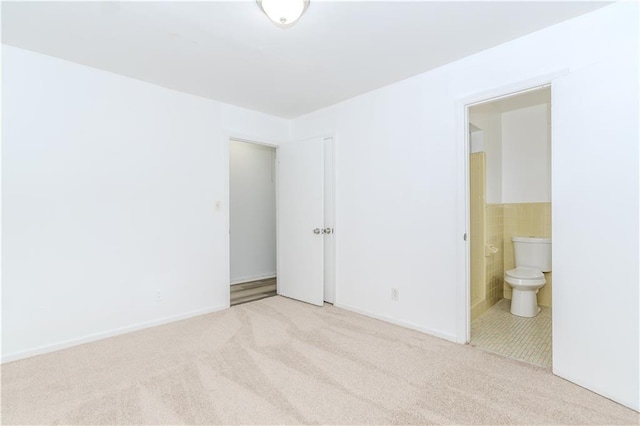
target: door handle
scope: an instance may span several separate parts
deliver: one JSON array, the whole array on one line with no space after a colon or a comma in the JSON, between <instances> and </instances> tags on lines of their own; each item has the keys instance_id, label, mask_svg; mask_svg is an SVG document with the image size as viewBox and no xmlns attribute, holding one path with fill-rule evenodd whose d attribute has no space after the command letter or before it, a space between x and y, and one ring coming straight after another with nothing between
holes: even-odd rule
<instances>
[{"instance_id":1,"label":"door handle","mask_svg":"<svg viewBox=\"0 0 640 426\"><path fill-rule=\"evenodd\" d=\"M319 228L315 228L313 231L314 235L315 233L316 235L321 233L321 229Z\"/></svg>"},{"instance_id":2,"label":"door handle","mask_svg":"<svg viewBox=\"0 0 640 426\"><path fill-rule=\"evenodd\" d=\"M322 228L322 233L325 234L332 234L333 232L333 228L328 227L323 229Z\"/></svg>"}]
</instances>

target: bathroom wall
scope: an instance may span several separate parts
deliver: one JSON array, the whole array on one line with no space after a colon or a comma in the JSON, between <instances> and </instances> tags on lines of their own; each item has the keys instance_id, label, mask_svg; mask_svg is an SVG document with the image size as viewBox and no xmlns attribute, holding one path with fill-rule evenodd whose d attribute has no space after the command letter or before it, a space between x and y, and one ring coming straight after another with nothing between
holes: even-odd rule
<instances>
[{"instance_id":1,"label":"bathroom wall","mask_svg":"<svg viewBox=\"0 0 640 426\"><path fill-rule=\"evenodd\" d=\"M503 205L499 204L488 204L485 206L486 234L486 244L497 249L496 253L485 252L485 262L486 304L488 308L503 299L504 275L505 268L504 263L504 218Z\"/></svg>"},{"instance_id":2,"label":"bathroom wall","mask_svg":"<svg viewBox=\"0 0 640 426\"><path fill-rule=\"evenodd\" d=\"M515 268L515 261L513 248L513 244L511 240L512 236L531 236L551 238L551 202L545 203L520 203L504 204L504 233L503 237L504 243L504 270ZM544 306L551 306L552 282L552 272L548 272L544 274L547 282L539 291L537 296L539 305ZM504 283L504 297L510 300L512 291L509 285Z\"/></svg>"},{"instance_id":3,"label":"bathroom wall","mask_svg":"<svg viewBox=\"0 0 640 426\"><path fill-rule=\"evenodd\" d=\"M551 158L550 93L548 88L535 92L531 92L472 107L469 112L470 123L483 134L483 149L486 153L486 205L483 213L486 244L491 244L499 250L496 254L483 253L485 266L483 280L485 300L483 306L488 308L502 298L511 298L511 287L504 283L504 271L515 267L511 236L551 237ZM551 306L551 273L546 273L548 283L538 293L539 305ZM472 309L472 319L486 309Z\"/></svg>"},{"instance_id":4,"label":"bathroom wall","mask_svg":"<svg viewBox=\"0 0 640 426\"><path fill-rule=\"evenodd\" d=\"M502 185L502 203L535 203L551 201L551 175L550 102L512 110L501 113Z\"/></svg>"},{"instance_id":5,"label":"bathroom wall","mask_svg":"<svg viewBox=\"0 0 640 426\"><path fill-rule=\"evenodd\" d=\"M470 292L471 320L475 319L487 309L485 301L486 299L486 284L484 251L485 237L485 199L486 177L486 154L482 152L470 154L469 170L470 172Z\"/></svg>"},{"instance_id":6,"label":"bathroom wall","mask_svg":"<svg viewBox=\"0 0 640 426\"><path fill-rule=\"evenodd\" d=\"M470 263L471 277L470 290L471 320L475 319L493 305L503 298L503 282L504 268L503 264L504 226L502 204L486 204L486 152L470 153ZM491 253L486 250L487 245L497 248L497 253Z\"/></svg>"},{"instance_id":7,"label":"bathroom wall","mask_svg":"<svg viewBox=\"0 0 640 426\"><path fill-rule=\"evenodd\" d=\"M512 236L520 236L551 237L551 141L550 104L546 103L504 112L501 119L502 133L502 167L503 183L502 192L505 217L504 222L504 270L515 268ZM551 272L545 274L548 283L538 292L538 305L551 306L552 283ZM510 300L512 289L508 284L504 284L504 297Z\"/></svg>"},{"instance_id":8,"label":"bathroom wall","mask_svg":"<svg viewBox=\"0 0 640 426\"><path fill-rule=\"evenodd\" d=\"M481 129L481 133L477 131L472 134L482 134L482 151L486 153L486 203L495 204L502 203L502 183L503 179L502 172L502 122L501 124L502 115L490 109L486 111L480 106L470 108L469 113L470 126Z\"/></svg>"},{"instance_id":9,"label":"bathroom wall","mask_svg":"<svg viewBox=\"0 0 640 426\"><path fill-rule=\"evenodd\" d=\"M475 126L471 123L469 123L470 131L470 153L476 153L484 151L484 141L483 143L484 136L484 132L480 129Z\"/></svg>"}]
</instances>

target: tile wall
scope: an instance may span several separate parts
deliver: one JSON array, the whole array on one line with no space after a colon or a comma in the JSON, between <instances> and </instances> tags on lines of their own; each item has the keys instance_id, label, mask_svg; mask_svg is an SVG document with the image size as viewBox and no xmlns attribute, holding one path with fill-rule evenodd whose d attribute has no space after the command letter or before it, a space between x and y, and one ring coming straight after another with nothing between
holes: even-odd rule
<instances>
[{"instance_id":1,"label":"tile wall","mask_svg":"<svg viewBox=\"0 0 640 426\"><path fill-rule=\"evenodd\" d=\"M504 297L504 252L504 209L502 204L487 204L485 207L485 230L486 228L485 240L487 245L491 245L498 249L498 253L492 254L485 252L485 283L486 287L485 292L487 308L495 304Z\"/></svg>"},{"instance_id":2,"label":"tile wall","mask_svg":"<svg viewBox=\"0 0 640 426\"><path fill-rule=\"evenodd\" d=\"M471 314L472 321L504 297L511 300L511 287L504 282L504 271L515 267L512 236L551 237L551 203L486 204L486 157L484 152L470 154L470 222ZM547 284L538 292L538 305L551 307L552 272L545 273ZM485 248L490 245L498 249L498 253L490 254Z\"/></svg>"},{"instance_id":3,"label":"tile wall","mask_svg":"<svg viewBox=\"0 0 640 426\"><path fill-rule=\"evenodd\" d=\"M530 236L551 238L551 203L518 203L516 204L503 204L504 220L504 232L503 236L504 244L503 256L504 262L504 270L515 268L515 261L513 249L512 236ZM538 292L538 304L542 306L551 306L552 272L549 272L544 274L548 283ZM505 298L511 299L511 289L509 285L505 283L503 285Z\"/></svg>"},{"instance_id":4,"label":"tile wall","mask_svg":"<svg viewBox=\"0 0 640 426\"><path fill-rule=\"evenodd\" d=\"M473 320L487 309L485 302L486 297L485 280L485 260L484 256L485 226L485 199L486 177L485 169L486 165L486 158L484 152L470 154L470 157L470 273L471 282L470 289L471 315Z\"/></svg>"}]
</instances>

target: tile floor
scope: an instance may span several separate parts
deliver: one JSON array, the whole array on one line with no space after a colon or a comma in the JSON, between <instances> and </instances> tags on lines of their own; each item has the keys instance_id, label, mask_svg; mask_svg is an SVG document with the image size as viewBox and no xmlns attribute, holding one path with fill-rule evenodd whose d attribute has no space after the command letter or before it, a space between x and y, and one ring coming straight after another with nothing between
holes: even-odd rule
<instances>
[{"instance_id":1,"label":"tile floor","mask_svg":"<svg viewBox=\"0 0 640 426\"><path fill-rule=\"evenodd\" d=\"M524 318L510 314L510 299L502 299L471 323L471 345L544 367L551 367L551 307L541 307L541 311L535 318Z\"/></svg>"}]
</instances>

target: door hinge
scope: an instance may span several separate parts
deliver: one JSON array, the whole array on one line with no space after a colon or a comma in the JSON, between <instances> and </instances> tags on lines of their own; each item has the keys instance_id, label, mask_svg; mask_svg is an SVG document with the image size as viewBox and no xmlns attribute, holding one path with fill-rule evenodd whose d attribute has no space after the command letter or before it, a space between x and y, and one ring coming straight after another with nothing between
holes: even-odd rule
<instances>
[{"instance_id":1,"label":"door hinge","mask_svg":"<svg viewBox=\"0 0 640 426\"><path fill-rule=\"evenodd\" d=\"M464 233L463 237L464 241L467 241L468 235L467 237L467 233Z\"/></svg>"}]
</instances>

